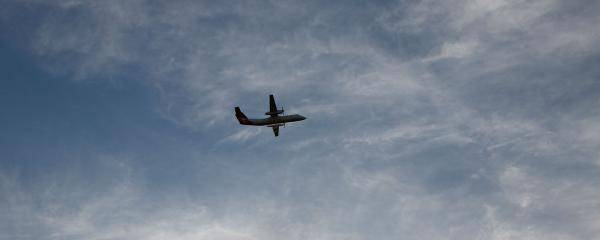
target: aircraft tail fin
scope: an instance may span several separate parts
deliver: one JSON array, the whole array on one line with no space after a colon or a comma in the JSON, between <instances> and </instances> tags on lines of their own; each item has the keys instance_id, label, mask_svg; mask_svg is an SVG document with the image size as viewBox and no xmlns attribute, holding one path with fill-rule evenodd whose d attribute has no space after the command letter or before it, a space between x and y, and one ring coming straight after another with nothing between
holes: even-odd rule
<instances>
[{"instance_id":1,"label":"aircraft tail fin","mask_svg":"<svg viewBox=\"0 0 600 240\"><path fill-rule=\"evenodd\" d=\"M236 115L235 115L240 124L248 124L250 123L248 119L245 114L241 111L239 107L235 107L235 111Z\"/></svg>"}]
</instances>

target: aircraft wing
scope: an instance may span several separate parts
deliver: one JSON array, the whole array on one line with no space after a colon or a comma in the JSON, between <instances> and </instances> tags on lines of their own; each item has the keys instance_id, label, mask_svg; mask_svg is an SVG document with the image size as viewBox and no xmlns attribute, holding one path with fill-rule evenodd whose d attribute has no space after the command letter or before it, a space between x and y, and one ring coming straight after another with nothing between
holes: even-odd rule
<instances>
[{"instance_id":1,"label":"aircraft wing","mask_svg":"<svg viewBox=\"0 0 600 240\"><path fill-rule=\"evenodd\" d=\"M269 112L275 113L278 110L274 99L274 97L271 93L271 95L269 95Z\"/></svg>"},{"instance_id":2,"label":"aircraft wing","mask_svg":"<svg viewBox=\"0 0 600 240\"><path fill-rule=\"evenodd\" d=\"M271 127L273 128L272 129L275 136L276 138L279 134L279 125L275 125Z\"/></svg>"}]
</instances>

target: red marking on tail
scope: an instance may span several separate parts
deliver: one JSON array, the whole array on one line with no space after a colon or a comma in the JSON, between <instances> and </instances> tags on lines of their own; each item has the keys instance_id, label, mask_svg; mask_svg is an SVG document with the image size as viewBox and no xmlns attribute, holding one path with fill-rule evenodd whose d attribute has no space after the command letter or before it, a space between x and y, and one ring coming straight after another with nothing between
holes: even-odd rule
<instances>
[{"instance_id":1,"label":"red marking on tail","mask_svg":"<svg viewBox=\"0 0 600 240\"><path fill-rule=\"evenodd\" d=\"M241 111L239 107L235 107L236 118L237 118L240 124L246 125L250 124L250 122L244 113Z\"/></svg>"}]
</instances>

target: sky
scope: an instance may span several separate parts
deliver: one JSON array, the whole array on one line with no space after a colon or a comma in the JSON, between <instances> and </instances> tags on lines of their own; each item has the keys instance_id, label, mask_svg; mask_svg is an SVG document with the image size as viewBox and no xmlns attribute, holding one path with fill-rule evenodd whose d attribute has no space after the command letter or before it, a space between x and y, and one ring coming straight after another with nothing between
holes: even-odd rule
<instances>
[{"instance_id":1,"label":"sky","mask_svg":"<svg viewBox=\"0 0 600 240\"><path fill-rule=\"evenodd\" d=\"M600 239L600 44L600 0L467 0L279 1L35 0L0 0L0 240L40 239L250 240L383 240L387 239L534 240ZM299 113L308 119L284 127L276 139L270 128L239 125L232 110L237 105L250 117L261 117L268 108L268 94L275 94L276 102L290 114Z\"/></svg>"}]
</instances>

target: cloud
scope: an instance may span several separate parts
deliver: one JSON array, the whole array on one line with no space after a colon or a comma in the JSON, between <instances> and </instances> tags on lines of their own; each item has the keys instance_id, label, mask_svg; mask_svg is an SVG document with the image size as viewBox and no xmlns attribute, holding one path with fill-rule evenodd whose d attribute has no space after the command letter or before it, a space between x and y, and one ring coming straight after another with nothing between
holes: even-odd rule
<instances>
[{"instance_id":1,"label":"cloud","mask_svg":"<svg viewBox=\"0 0 600 240\"><path fill-rule=\"evenodd\" d=\"M5 217L2 222L14 222L0 238L145 239L386 239L401 237L408 239L592 239L600 234L595 208L598 204L598 123L598 55L596 22L600 5L594 2L505 0L501 1L454 0L450 1L338 2L264 2L242 3L119 1L88 2L84 1L10 2L11 7L38 17L28 36L33 40L25 46L48 71L78 81L138 81L157 93L156 113L178 128L165 134L178 151L153 163L147 154L132 155L131 166L103 167L91 188L71 182L86 178L69 169L50 177L48 183L37 178L30 187L24 178L6 169L1 175ZM240 105L250 116L263 114L268 93L275 93L280 107L308 116L307 120L281 131L283 136L274 141L268 128L240 128L232 115L232 107ZM31 234L29 221L43 226ZM69 172L74 180L60 180L59 175ZM13 11L2 11L3 19L10 19ZM180 131L196 136L187 142ZM72 190L73 195L59 196ZM102 157L91 162L107 161Z\"/></svg>"},{"instance_id":2,"label":"cloud","mask_svg":"<svg viewBox=\"0 0 600 240\"><path fill-rule=\"evenodd\" d=\"M247 128L227 137L226 139L227 141L244 142L259 135L259 134L263 132L264 131L260 131L264 128Z\"/></svg>"},{"instance_id":3,"label":"cloud","mask_svg":"<svg viewBox=\"0 0 600 240\"><path fill-rule=\"evenodd\" d=\"M444 43L440 53L434 56L429 57L424 59L425 62L429 62L449 58L462 58L467 57L472 54L477 46L477 42L458 42L454 43Z\"/></svg>"}]
</instances>

